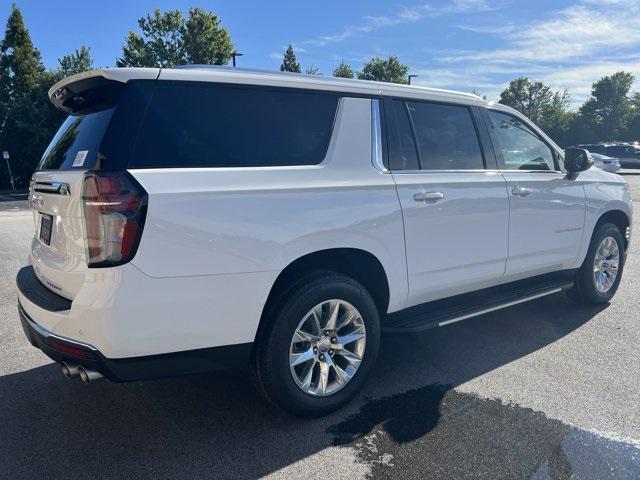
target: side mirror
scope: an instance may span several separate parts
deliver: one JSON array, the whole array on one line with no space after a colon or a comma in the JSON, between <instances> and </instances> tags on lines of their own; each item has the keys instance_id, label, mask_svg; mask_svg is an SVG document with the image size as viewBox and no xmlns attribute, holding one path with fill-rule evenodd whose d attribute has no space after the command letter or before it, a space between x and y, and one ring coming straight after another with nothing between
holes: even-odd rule
<instances>
[{"instance_id":1,"label":"side mirror","mask_svg":"<svg viewBox=\"0 0 640 480\"><path fill-rule=\"evenodd\" d=\"M564 160L564 165L567 171L571 173L577 173L590 169L594 164L593 159L587 150L579 148L568 148L564 150L565 155Z\"/></svg>"}]
</instances>

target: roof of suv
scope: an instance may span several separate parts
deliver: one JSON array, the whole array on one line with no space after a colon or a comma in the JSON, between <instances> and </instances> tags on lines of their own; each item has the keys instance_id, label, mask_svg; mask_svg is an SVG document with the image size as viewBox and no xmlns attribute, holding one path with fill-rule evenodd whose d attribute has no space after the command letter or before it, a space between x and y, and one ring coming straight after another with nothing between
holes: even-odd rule
<instances>
[{"instance_id":1,"label":"roof of suv","mask_svg":"<svg viewBox=\"0 0 640 480\"><path fill-rule=\"evenodd\" d=\"M475 94L448 90L409 85L340 78L325 76L249 69L220 66L198 65L187 65L170 69L148 68L111 68L91 70L74 75L58 82L49 91L49 95L53 100L53 95L64 87L69 87L74 83L95 77L102 77L108 80L124 82L137 79L153 79L234 83L333 91L369 95L397 95L405 97L428 98L461 103L485 105L487 102Z\"/></svg>"}]
</instances>

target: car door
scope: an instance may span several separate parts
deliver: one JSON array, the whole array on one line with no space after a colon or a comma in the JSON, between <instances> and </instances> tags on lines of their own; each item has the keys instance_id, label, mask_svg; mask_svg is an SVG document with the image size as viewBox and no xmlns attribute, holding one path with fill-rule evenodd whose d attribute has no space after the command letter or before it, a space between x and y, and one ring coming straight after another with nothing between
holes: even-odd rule
<instances>
[{"instance_id":1,"label":"car door","mask_svg":"<svg viewBox=\"0 0 640 480\"><path fill-rule=\"evenodd\" d=\"M501 171L506 180L509 194L510 215L509 234L509 255L506 268L506 276L530 276L574 267L578 252L582 241L586 206L584 189L581 183L560 170L559 152L546 141L533 126L520 116L503 111L489 109L485 117L488 121Z\"/></svg>"},{"instance_id":2,"label":"car door","mask_svg":"<svg viewBox=\"0 0 640 480\"><path fill-rule=\"evenodd\" d=\"M507 256L508 226L508 202L505 181L497 169L493 152L485 151L478 137L478 120L470 106L397 99L386 99L385 106L390 168L396 183L404 220L410 306L492 285L499 282L503 275Z\"/></svg>"}]
</instances>

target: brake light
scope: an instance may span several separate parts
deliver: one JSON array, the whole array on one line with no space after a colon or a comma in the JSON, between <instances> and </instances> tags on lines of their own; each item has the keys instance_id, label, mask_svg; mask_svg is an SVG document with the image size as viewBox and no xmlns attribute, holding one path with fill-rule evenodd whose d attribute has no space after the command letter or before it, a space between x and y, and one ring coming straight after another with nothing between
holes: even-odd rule
<instances>
[{"instance_id":1,"label":"brake light","mask_svg":"<svg viewBox=\"0 0 640 480\"><path fill-rule=\"evenodd\" d=\"M109 267L124 264L134 257L141 237L145 220L148 195L140 184L126 171L99 171L86 173L83 182L83 204L86 233L87 260L89 267Z\"/></svg>"}]
</instances>

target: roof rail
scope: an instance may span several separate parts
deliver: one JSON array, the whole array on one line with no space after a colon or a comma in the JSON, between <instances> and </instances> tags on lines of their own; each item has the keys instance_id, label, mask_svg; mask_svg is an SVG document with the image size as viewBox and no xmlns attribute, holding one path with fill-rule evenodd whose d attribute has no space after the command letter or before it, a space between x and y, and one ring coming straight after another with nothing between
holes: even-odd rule
<instances>
[{"instance_id":1,"label":"roof rail","mask_svg":"<svg viewBox=\"0 0 640 480\"><path fill-rule=\"evenodd\" d=\"M222 65L194 64L178 65L172 68L182 70L213 70L254 74L259 74L275 76L279 76L300 77L331 82L342 82L344 81L358 83L365 82L368 80L353 79L321 75L314 75L302 73L282 71L239 67L235 67Z\"/></svg>"},{"instance_id":2,"label":"roof rail","mask_svg":"<svg viewBox=\"0 0 640 480\"><path fill-rule=\"evenodd\" d=\"M373 88L377 90L394 89L399 88L421 92L427 91L476 99L486 103L486 101L479 96L473 93L414 85L390 83L375 81L337 77L329 75L315 75L300 73L238 67L222 65L194 64L188 64L165 68L165 69L214 71L230 73L249 74L264 75L268 76L292 79L296 78L331 84L336 84L344 86L351 84L355 87L359 88L365 85L369 88Z\"/></svg>"}]
</instances>

